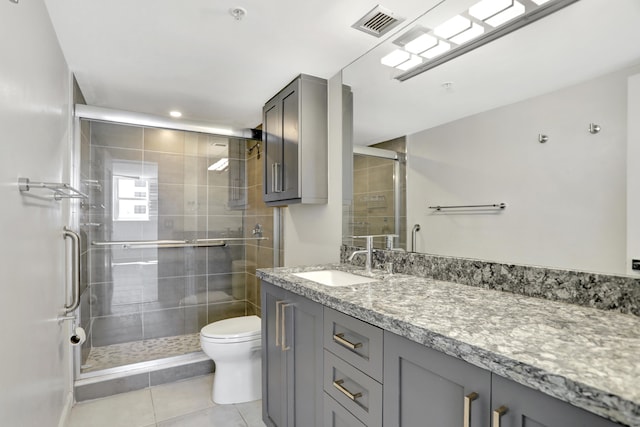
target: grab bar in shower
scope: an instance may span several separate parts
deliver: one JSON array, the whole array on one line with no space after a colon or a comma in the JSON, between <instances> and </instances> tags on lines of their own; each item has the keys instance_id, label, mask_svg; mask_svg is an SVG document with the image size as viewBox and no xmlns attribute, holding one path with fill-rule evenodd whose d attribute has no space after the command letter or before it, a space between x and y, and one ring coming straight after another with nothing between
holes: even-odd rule
<instances>
[{"instance_id":1,"label":"grab bar in shower","mask_svg":"<svg viewBox=\"0 0 640 427\"><path fill-rule=\"evenodd\" d=\"M73 243L72 250L72 258L73 262L72 269L72 292L73 300L71 304L64 306L64 314L68 314L76 310L80 304L80 251L81 253L80 237L77 233L67 227L64 227L63 237L71 239Z\"/></svg>"},{"instance_id":2,"label":"grab bar in shower","mask_svg":"<svg viewBox=\"0 0 640 427\"><path fill-rule=\"evenodd\" d=\"M38 188L47 189L53 192L53 199L57 201L64 199L88 199L88 196L80 191L65 183L34 182L31 182L29 178L18 178L18 188L21 193L28 192L33 188Z\"/></svg>"}]
</instances>

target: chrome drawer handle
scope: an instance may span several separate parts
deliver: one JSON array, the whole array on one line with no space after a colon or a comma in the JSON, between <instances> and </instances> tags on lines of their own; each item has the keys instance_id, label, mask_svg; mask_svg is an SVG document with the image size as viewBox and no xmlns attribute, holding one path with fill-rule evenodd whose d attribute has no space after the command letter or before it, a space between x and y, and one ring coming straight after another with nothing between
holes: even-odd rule
<instances>
[{"instance_id":1,"label":"chrome drawer handle","mask_svg":"<svg viewBox=\"0 0 640 427\"><path fill-rule=\"evenodd\" d=\"M353 401L354 401L359 398L362 397L362 392L352 393L343 386L344 381L345 380L341 379L338 380L333 381L333 386L335 387L346 396Z\"/></svg>"},{"instance_id":2,"label":"chrome drawer handle","mask_svg":"<svg viewBox=\"0 0 640 427\"><path fill-rule=\"evenodd\" d=\"M338 343L352 350L362 347L362 343L358 342L359 343L353 343L344 338L344 333L340 333L338 334L334 334L333 336L333 340Z\"/></svg>"},{"instance_id":3,"label":"chrome drawer handle","mask_svg":"<svg viewBox=\"0 0 640 427\"><path fill-rule=\"evenodd\" d=\"M497 409L493 411L493 418L492 427L500 427L501 423L501 418L508 410L507 406L502 406Z\"/></svg>"},{"instance_id":4,"label":"chrome drawer handle","mask_svg":"<svg viewBox=\"0 0 640 427\"><path fill-rule=\"evenodd\" d=\"M464 427L470 427L471 425L471 410L472 402L478 398L479 397L478 393L474 392L471 393L464 397Z\"/></svg>"}]
</instances>

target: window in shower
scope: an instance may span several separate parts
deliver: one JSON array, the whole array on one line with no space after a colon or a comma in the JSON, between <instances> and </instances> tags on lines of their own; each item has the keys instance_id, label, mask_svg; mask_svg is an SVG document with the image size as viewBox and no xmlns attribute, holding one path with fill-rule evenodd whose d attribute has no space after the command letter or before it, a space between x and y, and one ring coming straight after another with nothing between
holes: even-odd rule
<instances>
[{"instance_id":1,"label":"window in shower","mask_svg":"<svg viewBox=\"0 0 640 427\"><path fill-rule=\"evenodd\" d=\"M255 275L256 268L273 266L273 210L264 205L258 196L262 185L261 161L246 152L256 141L193 132L136 126L83 119L81 123L80 174L84 189L91 198L79 209L79 223L87 246L82 258L84 289L81 301L81 323L89 335L82 352L82 373L91 372L199 351L199 331L206 324L226 318L260 313L259 282ZM224 247L213 241L210 245L193 245L194 241L229 238ZM260 224L267 240L251 240L256 224ZM214 170L209 167L224 158L229 159L226 167Z\"/></svg>"}]
</instances>

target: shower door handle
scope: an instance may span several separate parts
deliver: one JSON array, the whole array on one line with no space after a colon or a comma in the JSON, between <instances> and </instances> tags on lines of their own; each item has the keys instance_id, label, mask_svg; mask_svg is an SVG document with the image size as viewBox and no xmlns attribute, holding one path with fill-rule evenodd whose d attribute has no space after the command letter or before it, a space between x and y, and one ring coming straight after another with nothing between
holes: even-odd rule
<instances>
[{"instance_id":1,"label":"shower door handle","mask_svg":"<svg viewBox=\"0 0 640 427\"><path fill-rule=\"evenodd\" d=\"M67 227L64 227L64 232L63 234L64 238L71 238L73 243L72 250L72 288L73 302L69 305L64 305L64 313L67 314L77 309L80 303L80 253L81 249L80 244L80 236L75 232Z\"/></svg>"}]
</instances>

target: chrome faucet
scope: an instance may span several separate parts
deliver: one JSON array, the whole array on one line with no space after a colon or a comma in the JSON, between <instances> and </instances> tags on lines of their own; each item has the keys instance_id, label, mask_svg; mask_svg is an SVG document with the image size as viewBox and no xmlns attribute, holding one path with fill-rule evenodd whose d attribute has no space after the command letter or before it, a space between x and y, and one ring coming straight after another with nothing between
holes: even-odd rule
<instances>
[{"instance_id":1,"label":"chrome faucet","mask_svg":"<svg viewBox=\"0 0 640 427\"><path fill-rule=\"evenodd\" d=\"M365 265L365 269L366 273L372 273L372 264L373 242L373 236L350 236L353 238L365 238L366 242L366 249L362 250L354 251L348 259L349 262L352 261L355 256L359 254L366 254Z\"/></svg>"}]
</instances>

